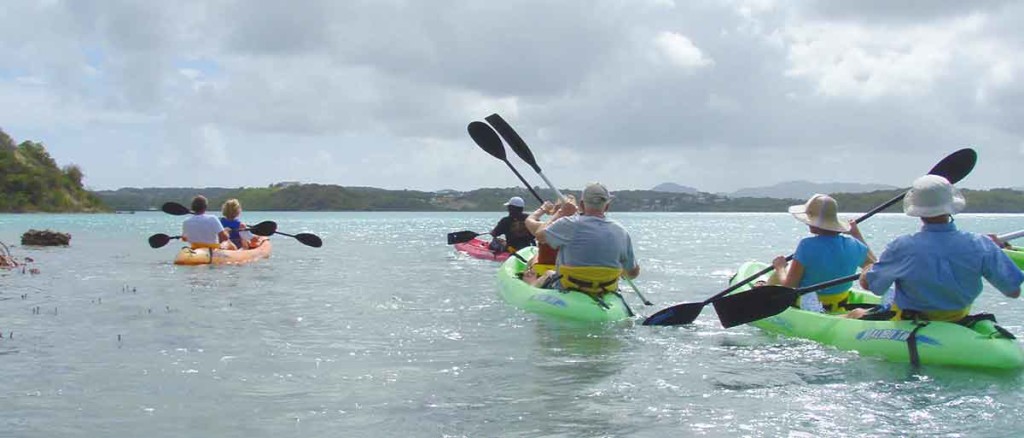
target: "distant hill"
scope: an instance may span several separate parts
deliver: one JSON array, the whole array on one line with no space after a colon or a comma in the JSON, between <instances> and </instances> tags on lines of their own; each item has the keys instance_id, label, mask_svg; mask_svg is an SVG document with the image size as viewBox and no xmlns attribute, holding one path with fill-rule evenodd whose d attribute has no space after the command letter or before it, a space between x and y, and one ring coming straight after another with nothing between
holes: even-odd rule
<instances>
[{"instance_id":1,"label":"distant hill","mask_svg":"<svg viewBox=\"0 0 1024 438\"><path fill-rule=\"evenodd\" d=\"M864 193L882 190L894 190L898 187L888 185L876 184L846 183L816 183L808 181L789 181L765 187L744 188L727 195L733 198L765 198L788 199L806 199L817 193L829 194L844 193Z\"/></svg>"},{"instance_id":2,"label":"distant hill","mask_svg":"<svg viewBox=\"0 0 1024 438\"><path fill-rule=\"evenodd\" d=\"M675 183L668 182L657 185L650 190L656 192L675 193L679 193L696 194L700 192L692 187L680 185Z\"/></svg>"},{"instance_id":3,"label":"distant hill","mask_svg":"<svg viewBox=\"0 0 1024 438\"><path fill-rule=\"evenodd\" d=\"M97 197L83 188L82 181L84 174L78 166L70 165L60 168L46 150L43 144L30 141L24 141L16 145L14 140L0 129L0 212L89 212L106 211L107 209Z\"/></svg>"},{"instance_id":4,"label":"distant hill","mask_svg":"<svg viewBox=\"0 0 1024 438\"><path fill-rule=\"evenodd\" d=\"M118 210L141 210L158 209L164 202L173 201L187 205L194 194L203 194L210 199L212 210L218 210L222 202L229 198L239 198L245 210L260 211L505 211L504 203L512 196L524 197L527 211L535 209L538 203L525 188L485 188L467 191L445 190L434 192L410 190L393 190L365 187L345 187L334 185L301 184L284 187L276 186L258 188L128 188L95 192L106 204ZM675 193L647 190L614 191L612 211L674 212L785 212L787 207L803 200L771 198L733 198L718 194L702 193ZM1024 212L1024 192L1005 189L995 189L986 191L965 191L968 212ZM859 193L836 193L835 196L843 212L866 212L899 194L901 189ZM555 199L555 194L548 189L534 187L540 196L549 200ZM898 203L886 211L898 212L901 204ZM577 193L578 189L563 189L564 193Z\"/></svg>"}]
</instances>

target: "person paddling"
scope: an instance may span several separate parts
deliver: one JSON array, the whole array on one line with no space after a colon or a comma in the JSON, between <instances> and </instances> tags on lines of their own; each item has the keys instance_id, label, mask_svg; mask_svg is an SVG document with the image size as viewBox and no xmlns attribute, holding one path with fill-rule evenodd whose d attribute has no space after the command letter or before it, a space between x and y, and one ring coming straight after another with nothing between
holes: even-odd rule
<instances>
[{"instance_id":1,"label":"person paddling","mask_svg":"<svg viewBox=\"0 0 1024 438\"><path fill-rule=\"evenodd\" d=\"M516 196L511 198L503 205L507 207L508 215L502 218L489 234L493 236L494 238L489 246L492 252L514 252L525 247L534 245L535 241L533 234L528 230L525 223L527 216L524 212L525 202L521 197ZM504 236L504 241L497 236Z\"/></svg>"},{"instance_id":2,"label":"person paddling","mask_svg":"<svg viewBox=\"0 0 1024 438\"><path fill-rule=\"evenodd\" d=\"M797 220L808 225L811 236L802 239L798 244L791 261L787 266L786 256L778 256L773 261L775 272L769 280L769 284L776 284L795 289L854 274L858 268L867 268L877 260L859 230L855 221L844 223L838 219L838 204L831 196L815 193L805 204L792 206L788 210ZM834 312L843 311L853 281L820 290L815 294L803 294L797 306L805 310Z\"/></svg>"},{"instance_id":3,"label":"person paddling","mask_svg":"<svg viewBox=\"0 0 1024 438\"><path fill-rule=\"evenodd\" d=\"M191 202L191 209L194 214L183 222L182 233L182 240L190 243L192 249L206 248L211 249L236 249L235 245L230 242L228 231L224 229L217 217L206 213L208 206L207 198L201 195L196 195Z\"/></svg>"},{"instance_id":4,"label":"person paddling","mask_svg":"<svg viewBox=\"0 0 1024 438\"><path fill-rule=\"evenodd\" d=\"M618 291L618 277L636 278L640 273L640 267L636 261L629 233L618 223L607 218L606 214L613 198L604 185L595 182L587 185L580 197L581 215L569 214L539 229L536 234L537 240L558 250L556 266L560 289L581 291L598 298L604 294ZM567 213L574 209L571 204L564 204Z\"/></svg>"},{"instance_id":5,"label":"person paddling","mask_svg":"<svg viewBox=\"0 0 1024 438\"><path fill-rule=\"evenodd\" d=\"M993 235L987 236L958 230L952 217L966 206L966 199L947 179L936 175L927 175L915 180L904 200L904 214L921 219L922 226L919 232L898 237L888 244L877 262L861 275L859 282L863 288L880 295L895 285L894 302L891 308L877 307L869 311L853 310L849 317L869 319L923 319L935 321L958 321L968 316L973 303L983 290L983 277L1004 295L1011 298L1019 297L1024 274L1000 248L1006 244Z\"/></svg>"},{"instance_id":6,"label":"person paddling","mask_svg":"<svg viewBox=\"0 0 1024 438\"><path fill-rule=\"evenodd\" d=\"M257 247L262 242L259 238L246 231L247 226L241 222L240 217L242 210L240 202L236 199L229 199L223 203L221 211L222 215L219 220L223 228L228 230L231 243L238 249L249 249Z\"/></svg>"}]
</instances>

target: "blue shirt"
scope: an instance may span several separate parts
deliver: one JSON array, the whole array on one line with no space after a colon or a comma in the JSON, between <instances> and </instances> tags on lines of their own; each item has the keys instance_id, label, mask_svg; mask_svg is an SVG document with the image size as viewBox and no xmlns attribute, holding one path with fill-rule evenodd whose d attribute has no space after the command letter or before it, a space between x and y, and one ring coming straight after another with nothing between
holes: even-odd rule
<instances>
[{"instance_id":1,"label":"blue shirt","mask_svg":"<svg viewBox=\"0 0 1024 438\"><path fill-rule=\"evenodd\" d=\"M229 230L229 234L230 240L237 246L235 247L241 248L241 239L239 231L241 224L240 220L236 219L228 219L224 217L220 217L220 223L224 228Z\"/></svg>"},{"instance_id":2,"label":"blue shirt","mask_svg":"<svg viewBox=\"0 0 1024 438\"><path fill-rule=\"evenodd\" d=\"M956 226L952 222L944 224L924 224L920 232L901 236L889 243L877 262L866 274L868 289L879 295L895 282L895 304L900 308L920 311L957 310L969 308L983 289L982 278L986 279L1002 293L1009 296L1018 290L1024 279L1024 273L986 236L957 230Z\"/></svg>"},{"instance_id":3,"label":"blue shirt","mask_svg":"<svg viewBox=\"0 0 1024 438\"><path fill-rule=\"evenodd\" d=\"M856 239L846 235L839 234L835 235L817 235L802 239L798 245L793 258L804 267L804 272L798 287L804 287L824 282L853 274L866 260L868 248L865 244ZM852 285L852 281L817 291L817 295L835 295L849 290Z\"/></svg>"},{"instance_id":4,"label":"blue shirt","mask_svg":"<svg viewBox=\"0 0 1024 438\"><path fill-rule=\"evenodd\" d=\"M560 218L545 229L546 242L552 247L558 249L557 264L571 266L599 266L621 268L631 271L636 266L631 239L627 231L618 223L601 217L577 215Z\"/></svg>"}]
</instances>

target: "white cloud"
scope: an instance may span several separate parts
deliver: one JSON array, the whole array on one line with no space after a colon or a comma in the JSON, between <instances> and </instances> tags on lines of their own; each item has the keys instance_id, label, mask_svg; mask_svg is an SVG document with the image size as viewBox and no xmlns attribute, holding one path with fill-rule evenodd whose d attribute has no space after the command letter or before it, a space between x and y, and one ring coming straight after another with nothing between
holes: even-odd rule
<instances>
[{"instance_id":1,"label":"white cloud","mask_svg":"<svg viewBox=\"0 0 1024 438\"><path fill-rule=\"evenodd\" d=\"M690 39L681 34L673 32L666 31L658 34L654 39L654 43L659 52L668 60L677 66L687 69L698 68L713 65L714 61L705 56L703 52L697 47L693 43Z\"/></svg>"}]
</instances>

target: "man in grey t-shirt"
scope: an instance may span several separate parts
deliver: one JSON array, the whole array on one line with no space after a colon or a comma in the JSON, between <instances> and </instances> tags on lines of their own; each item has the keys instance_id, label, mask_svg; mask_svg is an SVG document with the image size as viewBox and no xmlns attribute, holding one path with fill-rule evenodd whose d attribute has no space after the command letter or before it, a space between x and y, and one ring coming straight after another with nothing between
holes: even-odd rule
<instances>
[{"instance_id":1,"label":"man in grey t-shirt","mask_svg":"<svg viewBox=\"0 0 1024 438\"><path fill-rule=\"evenodd\" d=\"M636 278L639 274L640 268L635 259L629 234L620 224L605 217L612 197L605 186L599 183L589 183L583 191L580 199L582 214L563 217L540 229L536 234L538 240L558 249L557 265L559 273L563 273L563 267L602 267L622 269L622 274L628 278Z\"/></svg>"}]
</instances>

